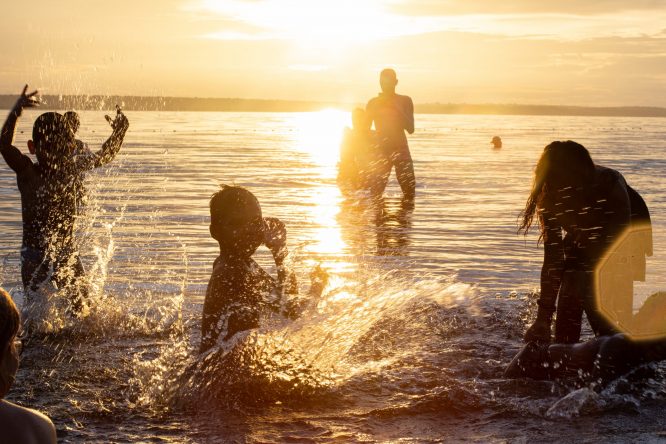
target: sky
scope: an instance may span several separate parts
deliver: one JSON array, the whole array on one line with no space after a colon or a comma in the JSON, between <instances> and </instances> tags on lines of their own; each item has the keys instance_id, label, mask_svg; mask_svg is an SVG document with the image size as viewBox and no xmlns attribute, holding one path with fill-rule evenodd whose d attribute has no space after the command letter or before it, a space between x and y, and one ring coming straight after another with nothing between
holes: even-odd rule
<instances>
[{"instance_id":1,"label":"sky","mask_svg":"<svg viewBox=\"0 0 666 444\"><path fill-rule=\"evenodd\" d=\"M666 106L666 0L511 0L118 0L105 2L85 0L28 0L21 2L4 2L0 19L0 94L18 93L25 82L47 94L111 94L165 96L256 98L362 103L378 92L378 72L386 66L396 69L399 80L398 91L411 96L416 103L510 103L593 106Z\"/></svg>"}]
</instances>

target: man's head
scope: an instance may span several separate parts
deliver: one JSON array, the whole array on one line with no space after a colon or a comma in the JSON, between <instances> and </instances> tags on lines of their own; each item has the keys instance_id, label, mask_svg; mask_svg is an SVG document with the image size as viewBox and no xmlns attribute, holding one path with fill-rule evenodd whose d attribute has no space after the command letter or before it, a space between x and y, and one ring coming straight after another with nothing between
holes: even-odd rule
<instances>
[{"instance_id":1,"label":"man's head","mask_svg":"<svg viewBox=\"0 0 666 444\"><path fill-rule=\"evenodd\" d=\"M382 70L380 74L380 85L383 93L394 93L396 87L398 83L396 72L391 68L387 68Z\"/></svg>"},{"instance_id":2,"label":"man's head","mask_svg":"<svg viewBox=\"0 0 666 444\"><path fill-rule=\"evenodd\" d=\"M224 185L222 189L213 195L210 201L210 212L211 216L210 231L212 237L218 241L223 252L236 256L247 257L251 256L264 241L264 222L260 205L255 196L249 191L241 187Z\"/></svg>"},{"instance_id":3,"label":"man's head","mask_svg":"<svg viewBox=\"0 0 666 444\"><path fill-rule=\"evenodd\" d=\"M39 116L36 120L33 126L32 139L28 141L28 146L31 153L36 155L39 164L49 169L55 170L68 160L74 148L74 136L68 123L63 116L55 112L47 112Z\"/></svg>"},{"instance_id":4,"label":"man's head","mask_svg":"<svg viewBox=\"0 0 666 444\"><path fill-rule=\"evenodd\" d=\"M68 124L73 134L77 134L79 127L80 129L80 119L78 114L74 111L68 111L63 114L63 116Z\"/></svg>"},{"instance_id":5,"label":"man's head","mask_svg":"<svg viewBox=\"0 0 666 444\"><path fill-rule=\"evenodd\" d=\"M11 297L4 289L0 288L0 398L5 396L13 383L16 372L18 368L19 359L17 347L15 340L20 328L20 316L18 310Z\"/></svg>"}]
</instances>

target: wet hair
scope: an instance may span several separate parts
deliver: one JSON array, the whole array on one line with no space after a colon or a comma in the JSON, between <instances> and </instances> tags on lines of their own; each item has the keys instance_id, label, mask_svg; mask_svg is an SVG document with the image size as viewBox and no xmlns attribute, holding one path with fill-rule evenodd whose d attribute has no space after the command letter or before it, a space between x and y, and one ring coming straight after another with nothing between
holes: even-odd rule
<instances>
[{"instance_id":1,"label":"wet hair","mask_svg":"<svg viewBox=\"0 0 666 444\"><path fill-rule=\"evenodd\" d=\"M250 256L260 246L264 238L264 224L260 205L256 197L248 190L241 187L224 185L221 190L212 196L209 204L211 217L211 233L223 248L243 252ZM218 230L225 227L231 231Z\"/></svg>"},{"instance_id":2,"label":"wet hair","mask_svg":"<svg viewBox=\"0 0 666 444\"><path fill-rule=\"evenodd\" d=\"M39 163L40 164L50 169L56 169L59 164L68 151L68 144L73 135L66 119L58 113L54 112L48 112L40 115L35 121L33 126L32 137L35 147L36 156Z\"/></svg>"},{"instance_id":3,"label":"wet hair","mask_svg":"<svg viewBox=\"0 0 666 444\"><path fill-rule=\"evenodd\" d=\"M4 289L0 288L0 350L6 350L18 333L20 328L20 314L12 298Z\"/></svg>"},{"instance_id":4,"label":"wet hair","mask_svg":"<svg viewBox=\"0 0 666 444\"><path fill-rule=\"evenodd\" d=\"M80 126L80 119L78 114L74 111L68 111L63 114L64 118L73 133L77 132Z\"/></svg>"},{"instance_id":5,"label":"wet hair","mask_svg":"<svg viewBox=\"0 0 666 444\"><path fill-rule=\"evenodd\" d=\"M261 215L261 207L256 197L248 190L242 187L223 185L220 190L211 197L209 204L212 222L223 222L227 220L230 213L236 211L246 209L244 210L256 211Z\"/></svg>"},{"instance_id":6,"label":"wet hair","mask_svg":"<svg viewBox=\"0 0 666 444\"><path fill-rule=\"evenodd\" d=\"M574 187L581 187L591 180L594 174L595 166L587 149L579 143L569 140L567 141L555 141L546 146L536 166L532 188L521 216L521 220L518 231L526 235L531 227L535 214L538 218L541 231L540 240L545 238L545 228L541 212L544 199L548 193L556 191L556 184Z\"/></svg>"}]
</instances>

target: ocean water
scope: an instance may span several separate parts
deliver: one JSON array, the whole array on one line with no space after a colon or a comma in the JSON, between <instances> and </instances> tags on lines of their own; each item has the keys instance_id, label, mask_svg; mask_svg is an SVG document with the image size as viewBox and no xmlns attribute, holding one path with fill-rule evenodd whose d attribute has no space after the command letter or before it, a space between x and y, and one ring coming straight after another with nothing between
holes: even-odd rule
<instances>
[{"instance_id":1,"label":"ocean water","mask_svg":"<svg viewBox=\"0 0 666 444\"><path fill-rule=\"evenodd\" d=\"M392 176L383 205L344 201L335 184L338 144L349 114L334 109L313 113L202 113L126 112L131 124L122 149L113 163L88 175L86 182L90 200L77 225L83 259L95 290L91 314L78 320L54 311L43 313L43 332L27 337L17 381L8 399L45 411L53 419L62 442L522 442L572 440L590 442L654 441L666 437L666 363L650 365L598 392L571 384L502 379L503 369L523 343L521 337L534 311L533 291L538 288L542 253L536 234L516 235L517 219L529 191L533 169L544 145L554 140L574 139L587 147L596 162L619 170L645 198L653 218L655 254L648 262L648 279L634 288L636 308L648 295L666 288L666 129L663 119L579 117L416 115L417 129L410 141L417 179L417 197L413 209L401 204L399 187ZM302 290L307 290L310 270L319 263L330 275L330 283L316 308L292 324L275 320L244 338L233 351L211 357L218 361L206 370L196 363L201 308L217 247L208 234L208 200L221 184L243 185L257 195L265 216L280 217L287 225L289 246ZM21 240L20 201L13 172L0 166L0 221L4 241L0 245L2 285L21 303L19 252ZM96 149L110 133L102 112L82 112L80 138ZM24 149L36 112L31 109L21 120L14 143ZM254 258L274 274L270 253L261 247ZM493 135L501 135L505 147L495 152L489 143Z\"/></svg>"}]
</instances>

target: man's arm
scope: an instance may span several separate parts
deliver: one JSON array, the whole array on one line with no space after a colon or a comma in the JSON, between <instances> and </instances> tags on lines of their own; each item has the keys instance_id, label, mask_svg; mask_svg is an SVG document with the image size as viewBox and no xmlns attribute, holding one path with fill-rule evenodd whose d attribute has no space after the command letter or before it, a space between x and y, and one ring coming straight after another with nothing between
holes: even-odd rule
<instances>
[{"instance_id":1,"label":"man's arm","mask_svg":"<svg viewBox=\"0 0 666 444\"><path fill-rule=\"evenodd\" d=\"M10 112L4 124L0 133L0 152L10 168L16 172L20 171L32 163L31 159L27 156L20 152L20 150L13 145L13 140L18 119L21 115L24 108L38 106L39 102L36 97L37 90L27 94L27 90L28 86L26 85L15 105Z\"/></svg>"},{"instance_id":2,"label":"man's arm","mask_svg":"<svg viewBox=\"0 0 666 444\"><path fill-rule=\"evenodd\" d=\"M370 123L370 127L371 129L374 122L375 124L375 130L377 129L376 126L375 120L376 116L376 108L375 104L376 98L371 98L368 102L366 106L366 116Z\"/></svg>"},{"instance_id":3,"label":"man's arm","mask_svg":"<svg viewBox=\"0 0 666 444\"><path fill-rule=\"evenodd\" d=\"M414 109L413 102L411 98L405 95L406 101L404 113L405 121L405 129L409 134L413 134L415 129L414 126Z\"/></svg>"},{"instance_id":4,"label":"man's arm","mask_svg":"<svg viewBox=\"0 0 666 444\"><path fill-rule=\"evenodd\" d=\"M113 160L121 148L129 123L119 106L117 106L117 113L115 119L111 119L109 116L105 116L107 120L112 125L113 131L111 135L103 145L101 150L89 156L82 156L78 162L79 169L85 170L97 168L106 164Z\"/></svg>"}]
</instances>

